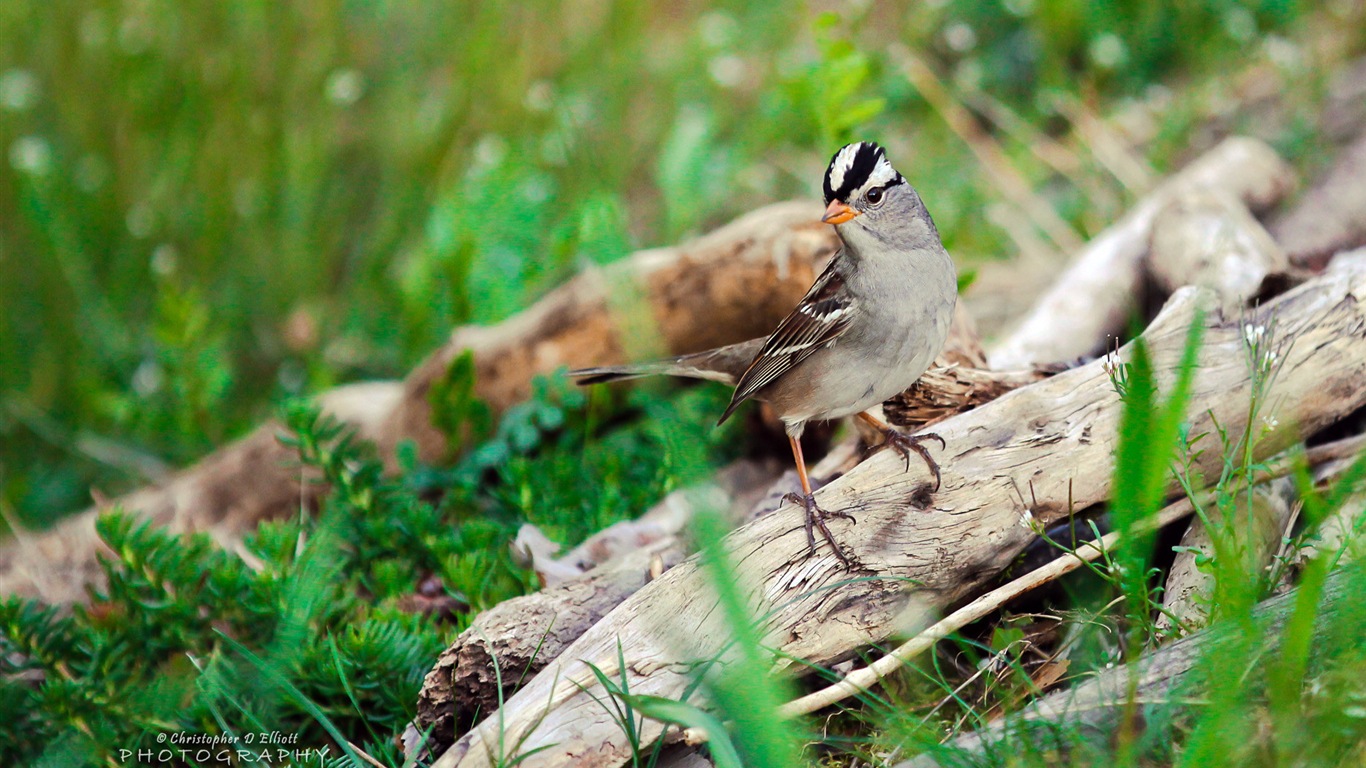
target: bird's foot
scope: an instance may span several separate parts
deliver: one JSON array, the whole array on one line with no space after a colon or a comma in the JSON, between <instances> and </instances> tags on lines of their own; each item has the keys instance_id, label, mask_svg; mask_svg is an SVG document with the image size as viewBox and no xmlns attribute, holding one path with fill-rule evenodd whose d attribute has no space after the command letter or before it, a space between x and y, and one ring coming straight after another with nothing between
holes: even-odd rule
<instances>
[{"instance_id":1,"label":"bird's foot","mask_svg":"<svg viewBox=\"0 0 1366 768\"><path fill-rule=\"evenodd\" d=\"M908 435L892 428L888 427L882 430L886 439L885 445L898 452L906 460L906 469L909 470L911 452L916 453L922 458L933 475L935 482L933 491L938 491L941 484L941 476L939 466L922 443L928 440L938 441L942 450L946 449L946 444L942 437L933 433L924 433L912 435Z\"/></svg>"},{"instance_id":2,"label":"bird's foot","mask_svg":"<svg viewBox=\"0 0 1366 768\"><path fill-rule=\"evenodd\" d=\"M851 562L827 526L826 520L830 518L844 518L856 524L856 519L849 513L842 511L827 511L818 506L812 493L790 493L785 496L785 500L803 505L806 513L805 529L811 556L816 553L816 545L814 530L818 528L825 539L831 546L836 555L845 566L850 566Z\"/></svg>"}]
</instances>

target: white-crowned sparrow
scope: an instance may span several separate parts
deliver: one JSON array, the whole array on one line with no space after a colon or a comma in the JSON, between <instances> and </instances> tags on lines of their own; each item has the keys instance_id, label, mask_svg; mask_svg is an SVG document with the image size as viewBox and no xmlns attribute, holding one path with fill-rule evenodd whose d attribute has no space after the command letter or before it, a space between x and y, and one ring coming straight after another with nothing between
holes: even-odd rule
<instances>
[{"instance_id":1,"label":"white-crowned sparrow","mask_svg":"<svg viewBox=\"0 0 1366 768\"><path fill-rule=\"evenodd\" d=\"M805 506L808 543L815 550L813 526L818 527L841 560L848 560L824 521L829 516L853 519L848 513L823 511L815 503L799 440L807 423L855 414L885 434L888 443L909 460L911 450L923 457L939 485L939 468L921 442L929 438L944 441L935 434L905 435L863 412L910 387L928 368L946 342L957 294L955 268L919 195L889 163L882 148L868 141L843 146L832 158L824 178L825 213L821 221L834 225L844 245L795 308L767 338L644 364L581 369L569 372L582 385L659 373L734 383L734 395L718 423L724 422L741 403L751 398L766 401L785 424L804 494L791 496Z\"/></svg>"}]
</instances>

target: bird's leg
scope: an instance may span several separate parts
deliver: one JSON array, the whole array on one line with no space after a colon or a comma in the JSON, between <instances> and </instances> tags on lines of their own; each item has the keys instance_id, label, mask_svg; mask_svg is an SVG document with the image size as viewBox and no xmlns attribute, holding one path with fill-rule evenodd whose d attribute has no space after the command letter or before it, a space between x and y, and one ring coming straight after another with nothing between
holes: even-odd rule
<instances>
[{"instance_id":1,"label":"bird's leg","mask_svg":"<svg viewBox=\"0 0 1366 768\"><path fill-rule=\"evenodd\" d=\"M816 548L813 526L819 528L823 536L829 543L840 561L848 566L850 561L834 538L825 521L827 517L841 517L856 523L854 516L842 511L828 512L820 508L816 503L804 460L800 443L797 438L789 436L789 439L803 492L800 496L794 493L786 494L786 499L803 505L806 513L805 529L811 554L815 554Z\"/></svg>"},{"instance_id":2,"label":"bird's leg","mask_svg":"<svg viewBox=\"0 0 1366 768\"><path fill-rule=\"evenodd\" d=\"M922 444L926 440L935 440L939 442L942 450L946 448L946 444L942 437L933 433L925 433L914 435L907 435L864 412L860 412L858 417L885 435L886 444L898 452L906 460L906 469L909 470L910 462L910 454L913 450L922 458L935 478L934 490L938 491L941 484L940 467Z\"/></svg>"}]
</instances>

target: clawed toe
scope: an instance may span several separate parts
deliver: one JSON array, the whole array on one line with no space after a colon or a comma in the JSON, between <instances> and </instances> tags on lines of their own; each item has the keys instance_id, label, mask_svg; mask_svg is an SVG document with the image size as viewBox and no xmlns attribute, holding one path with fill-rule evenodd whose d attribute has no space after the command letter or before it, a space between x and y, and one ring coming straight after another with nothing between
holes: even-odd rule
<instances>
[{"instance_id":1,"label":"clawed toe","mask_svg":"<svg viewBox=\"0 0 1366 768\"><path fill-rule=\"evenodd\" d=\"M886 444L896 451L905 459L907 472L910 467L910 456L912 452L919 455L933 475L935 480L934 491L938 491L941 485L941 475L939 466L922 443L929 440L938 441L942 450L946 449L946 444L942 437L933 433L925 433L914 435L906 435L889 427L884 433L886 437Z\"/></svg>"},{"instance_id":2,"label":"clawed toe","mask_svg":"<svg viewBox=\"0 0 1366 768\"><path fill-rule=\"evenodd\" d=\"M784 499L802 505L806 513L805 527L810 555L814 555L817 547L814 532L817 527L830 546L843 565L850 566L850 560L834 537L826 523L827 519L836 517L846 519L856 524L856 520L849 512L839 511L827 511L818 506L812 494L788 493Z\"/></svg>"}]
</instances>

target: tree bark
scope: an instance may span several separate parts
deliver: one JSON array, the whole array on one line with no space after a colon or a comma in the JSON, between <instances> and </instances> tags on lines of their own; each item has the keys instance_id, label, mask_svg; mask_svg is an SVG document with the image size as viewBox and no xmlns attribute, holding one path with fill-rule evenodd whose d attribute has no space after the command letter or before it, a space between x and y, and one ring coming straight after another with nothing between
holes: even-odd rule
<instances>
[{"instance_id":1,"label":"tree bark","mask_svg":"<svg viewBox=\"0 0 1366 768\"><path fill-rule=\"evenodd\" d=\"M923 611L935 611L964 598L1004 567L1033 537L1026 515L1046 524L1107 498L1121 409L1102 360L1012 392L973 411L944 420L934 429L948 444L939 456L944 485L934 493L926 468L887 452L876 454L816 493L823 509L853 512L858 523L835 519L830 524L854 564L847 569L825 546L809 557L800 507L790 504L739 529L726 539L738 582L746 588L755 614L767 617L767 643L787 657L824 665L848 656L861 646L884 639L903 624L909 598ZM522 754L526 765L618 765L630 757L624 735L594 698L605 695L586 664L593 663L614 679L624 674L631 692L678 698L691 680L692 662L724 655L729 632L720 617L706 577L692 557L633 595L563 652L557 660L443 755L438 766L481 766ZM1366 252L1341 255L1331 270L1238 319L1211 313L1192 389L1192 432L1209 431L1214 418L1231 433L1242 429L1250 390L1242 322L1267 323L1274 315L1283 338L1293 338L1275 392L1282 427L1258 445L1257 458L1269 456L1366 404ZM1208 293L1187 289L1177 293L1145 333L1160 384L1169 387L1197 301L1211 301ZM1208 452L1197 463L1198 471L1213 471L1219 458ZM659 725L646 724L646 740L659 736ZM618 669L618 643L628 668ZM910 596L903 587L908 582L919 585Z\"/></svg>"}]
</instances>

